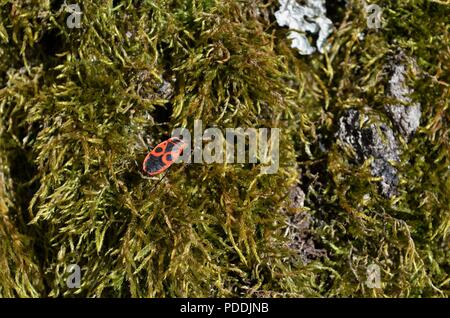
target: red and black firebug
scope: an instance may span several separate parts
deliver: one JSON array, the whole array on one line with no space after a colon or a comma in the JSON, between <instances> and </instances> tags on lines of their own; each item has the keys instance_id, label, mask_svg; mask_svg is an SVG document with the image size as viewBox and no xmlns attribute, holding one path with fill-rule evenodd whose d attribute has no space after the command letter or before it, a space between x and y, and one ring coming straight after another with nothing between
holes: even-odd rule
<instances>
[{"instance_id":1,"label":"red and black firebug","mask_svg":"<svg viewBox=\"0 0 450 318\"><path fill-rule=\"evenodd\" d=\"M177 137L172 137L167 140L162 142L155 147L147 155L143 162L143 169L148 175L153 176L161 173L168 169L181 155L183 151L187 145L184 141Z\"/></svg>"}]
</instances>

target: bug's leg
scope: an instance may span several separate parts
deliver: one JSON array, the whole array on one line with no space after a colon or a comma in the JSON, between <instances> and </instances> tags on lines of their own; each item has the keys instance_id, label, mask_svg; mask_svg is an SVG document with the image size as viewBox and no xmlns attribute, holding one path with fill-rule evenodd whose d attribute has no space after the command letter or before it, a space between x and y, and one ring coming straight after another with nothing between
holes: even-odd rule
<instances>
[{"instance_id":1,"label":"bug's leg","mask_svg":"<svg viewBox=\"0 0 450 318\"><path fill-rule=\"evenodd\" d=\"M149 193L153 192L153 191L159 183L161 183L166 176L170 168L166 170L162 178L158 180L152 188Z\"/></svg>"}]
</instances>

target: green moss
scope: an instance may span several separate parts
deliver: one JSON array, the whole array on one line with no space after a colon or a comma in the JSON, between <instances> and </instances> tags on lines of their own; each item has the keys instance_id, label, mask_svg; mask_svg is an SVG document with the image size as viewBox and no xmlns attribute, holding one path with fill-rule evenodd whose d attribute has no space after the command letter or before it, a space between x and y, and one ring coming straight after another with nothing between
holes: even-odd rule
<instances>
[{"instance_id":1,"label":"green moss","mask_svg":"<svg viewBox=\"0 0 450 318\"><path fill-rule=\"evenodd\" d=\"M117 296L121 297L238 296L252 297L347 296L448 296L449 288L450 159L449 149L450 51L449 5L421 1L378 2L384 9L384 27L378 31L367 31L362 6L336 12L338 18L328 54L302 57L289 47L284 29L277 28L270 13L277 1L262 2L173 0L165 1L122 2L114 8L112 0L101 3L81 2L82 28L69 29L64 22L68 15L57 1L3 1L0 6L0 296ZM388 199L379 194L377 181L371 176L368 162L356 166L353 156L335 142L339 116L348 108L367 109L381 119L386 102L384 65L390 55L399 48L416 57L422 75L410 73L410 82L415 88L415 99L423 105L421 126L411 141L402 143L402 160L396 165L401 177L398 196ZM205 127L281 127L280 170L274 175L260 175L260 167L249 165L176 165L152 192L155 181L142 178L138 167L147 150L140 140L153 144L169 136L173 127L193 127L194 119L202 119ZM292 214L306 212L314 218L309 230L317 247L325 250L327 254L305 265L288 246L289 238L285 237L286 209ZM365 285L367 265L377 263L382 271L382 289L370 289ZM82 266L81 289L68 289L65 282L69 264ZM289 208L288 192L298 183L307 195L304 208ZM159 90L163 79L173 83L173 95L164 97ZM357 38L362 30L368 32L363 42Z\"/></svg>"}]
</instances>

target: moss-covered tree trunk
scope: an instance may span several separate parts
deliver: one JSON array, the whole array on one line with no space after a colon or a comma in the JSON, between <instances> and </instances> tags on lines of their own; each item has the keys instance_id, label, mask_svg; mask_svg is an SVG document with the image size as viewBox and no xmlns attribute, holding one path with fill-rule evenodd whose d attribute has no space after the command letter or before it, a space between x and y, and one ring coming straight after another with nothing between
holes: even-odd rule
<instances>
[{"instance_id":1,"label":"moss-covered tree trunk","mask_svg":"<svg viewBox=\"0 0 450 318\"><path fill-rule=\"evenodd\" d=\"M384 9L381 29L367 29L367 14L359 1L327 3L328 15L335 25L325 53L303 56L290 46L287 29L278 27L273 13L280 7L278 1L228 0L79 1L80 25L73 27L74 11L61 1L0 1L0 297L92 296L145 297L196 297L409 296L449 296L450 154L450 5L443 1L374 1ZM262 174L258 164L175 164L161 182L144 177L140 168L148 148L169 137L174 128L185 127L192 131L195 119L202 119L204 128L280 128L280 166L276 174ZM392 104L408 107L421 105L420 126L410 133L393 112ZM69 288L66 281L71 263L81 267L81 287ZM381 285L370 289L367 284L368 267L375 264L381 271ZM397 76L411 93L401 101L392 88L393 76ZM394 75L393 65L406 65ZM395 155L383 155L383 151L392 148ZM386 170L393 175L390 183L386 178Z\"/></svg>"}]
</instances>

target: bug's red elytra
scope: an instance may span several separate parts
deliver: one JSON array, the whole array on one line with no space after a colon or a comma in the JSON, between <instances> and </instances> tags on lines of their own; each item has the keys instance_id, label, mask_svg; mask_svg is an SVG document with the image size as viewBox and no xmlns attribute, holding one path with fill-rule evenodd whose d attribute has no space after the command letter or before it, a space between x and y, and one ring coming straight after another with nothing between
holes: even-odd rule
<instances>
[{"instance_id":1,"label":"bug's red elytra","mask_svg":"<svg viewBox=\"0 0 450 318\"><path fill-rule=\"evenodd\" d=\"M163 172L169 168L181 155L184 149L187 145L184 141L177 137L172 137L167 140L162 142L155 147L150 153L148 153L143 163L143 169L147 174L151 176L159 174Z\"/></svg>"}]
</instances>

